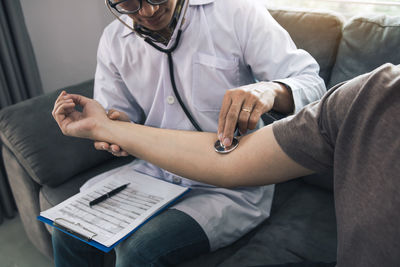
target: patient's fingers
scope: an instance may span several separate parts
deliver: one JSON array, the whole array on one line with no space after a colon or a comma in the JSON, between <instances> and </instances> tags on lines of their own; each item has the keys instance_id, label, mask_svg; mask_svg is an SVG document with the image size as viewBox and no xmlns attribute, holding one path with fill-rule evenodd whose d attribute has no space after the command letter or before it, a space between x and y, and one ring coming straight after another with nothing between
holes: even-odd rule
<instances>
[{"instance_id":1,"label":"patient's fingers","mask_svg":"<svg viewBox=\"0 0 400 267\"><path fill-rule=\"evenodd\" d=\"M55 111L59 110L60 106L66 103L74 103L72 99L61 99L63 100L59 100L58 103L57 101L54 107L54 111Z\"/></svg>"},{"instance_id":2,"label":"patient's fingers","mask_svg":"<svg viewBox=\"0 0 400 267\"><path fill-rule=\"evenodd\" d=\"M64 100L60 101L56 104L52 113L53 116L56 121L58 122L62 120L69 114L74 110L75 104L72 100Z\"/></svg>"},{"instance_id":3,"label":"patient's fingers","mask_svg":"<svg viewBox=\"0 0 400 267\"><path fill-rule=\"evenodd\" d=\"M55 104L59 102L60 100L64 99L64 96L68 94L64 91L63 90L57 98L55 102Z\"/></svg>"},{"instance_id":4,"label":"patient's fingers","mask_svg":"<svg viewBox=\"0 0 400 267\"><path fill-rule=\"evenodd\" d=\"M75 107L75 103L71 100L67 101L60 101L57 105L54 110L55 115L66 115Z\"/></svg>"},{"instance_id":5,"label":"patient's fingers","mask_svg":"<svg viewBox=\"0 0 400 267\"><path fill-rule=\"evenodd\" d=\"M64 96L67 99L71 99L78 105L83 107L88 103L91 101L93 101L93 99L85 97L85 96L74 94L68 94Z\"/></svg>"},{"instance_id":6,"label":"patient's fingers","mask_svg":"<svg viewBox=\"0 0 400 267\"><path fill-rule=\"evenodd\" d=\"M52 114L55 119L56 112L60 110L60 106L64 103L71 103L74 101L71 99L69 99L65 96L68 94L64 91L60 93L60 94L56 100L53 109Z\"/></svg>"}]
</instances>

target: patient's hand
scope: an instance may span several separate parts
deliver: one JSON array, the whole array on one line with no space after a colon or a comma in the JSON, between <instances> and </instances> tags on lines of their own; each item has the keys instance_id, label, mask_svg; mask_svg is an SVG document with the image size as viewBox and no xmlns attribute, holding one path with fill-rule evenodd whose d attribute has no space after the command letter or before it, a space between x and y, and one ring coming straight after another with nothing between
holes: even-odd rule
<instances>
[{"instance_id":1,"label":"patient's hand","mask_svg":"<svg viewBox=\"0 0 400 267\"><path fill-rule=\"evenodd\" d=\"M109 152L116 156L120 157L121 156L126 156L130 155L119 146L115 144L110 144L106 142L99 141L95 141L94 143L94 147L98 150L104 150ZM123 121L130 122L130 118L128 117L126 113L112 109L110 109L107 115L109 119L114 120L118 120Z\"/></svg>"},{"instance_id":2,"label":"patient's hand","mask_svg":"<svg viewBox=\"0 0 400 267\"><path fill-rule=\"evenodd\" d=\"M62 132L65 135L96 140L96 137L100 129L109 122L110 122L104 109L97 101L79 95L71 94L67 94L64 90L56 100L52 113ZM83 108L82 113L74 108L79 105Z\"/></svg>"}]
</instances>

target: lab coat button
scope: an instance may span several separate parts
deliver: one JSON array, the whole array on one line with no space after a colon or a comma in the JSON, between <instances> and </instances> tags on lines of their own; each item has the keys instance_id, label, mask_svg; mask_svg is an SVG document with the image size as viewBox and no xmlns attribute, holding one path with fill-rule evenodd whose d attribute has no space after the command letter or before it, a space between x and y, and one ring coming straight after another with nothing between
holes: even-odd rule
<instances>
[{"instance_id":1,"label":"lab coat button","mask_svg":"<svg viewBox=\"0 0 400 267\"><path fill-rule=\"evenodd\" d=\"M172 180L174 184L180 184L182 181L183 180L179 177L174 176Z\"/></svg>"},{"instance_id":2,"label":"lab coat button","mask_svg":"<svg viewBox=\"0 0 400 267\"><path fill-rule=\"evenodd\" d=\"M171 105L174 104L175 100L173 96L168 96L167 99L167 103Z\"/></svg>"}]
</instances>

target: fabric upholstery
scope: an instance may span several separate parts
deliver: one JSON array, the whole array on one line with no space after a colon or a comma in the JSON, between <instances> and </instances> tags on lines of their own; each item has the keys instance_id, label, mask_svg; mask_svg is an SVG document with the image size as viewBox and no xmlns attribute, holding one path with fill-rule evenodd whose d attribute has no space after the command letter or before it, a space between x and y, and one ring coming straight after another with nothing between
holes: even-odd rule
<instances>
[{"instance_id":1,"label":"fabric upholstery","mask_svg":"<svg viewBox=\"0 0 400 267\"><path fill-rule=\"evenodd\" d=\"M39 251L40 251L45 255L50 258L52 257L52 251L50 235L48 233L43 224L36 219L40 211L39 202L39 191L40 185L35 182L22 166L19 161L7 147L3 147L2 152L4 160L7 164L5 166L14 198L26 233L28 237Z\"/></svg>"},{"instance_id":2,"label":"fabric upholstery","mask_svg":"<svg viewBox=\"0 0 400 267\"><path fill-rule=\"evenodd\" d=\"M400 43L400 17L391 17L382 15L371 17L356 17L350 20L345 26L343 32L343 37L340 44L336 62L332 73L332 77L328 85L330 87L364 73L369 72L385 63L400 64L400 55L399 51Z\"/></svg>"},{"instance_id":3,"label":"fabric upholstery","mask_svg":"<svg viewBox=\"0 0 400 267\"><path fill-rule=\"evenodd\" d=\"M57 186L77 174L111 158L109 153L97 151L93 147L93 142L88 140L73 138L64 136L59 129L51 114L54 102L61 90L59 90L41 97L37 97L3 109L0 113L0 130L2 142L15 156L26 171L38 184L52 186ZM68 92L75 93L79 93L88 96L92 95L93 82L91 81L68 88ZM59 149L63 149L61 154Z\"/></svg>"},{"instance_id":4,"label":"fabric upholstery","mask_svg":"<svg viewBox=\"0 0 400 267\"><path fill-rule=\"evenodd\" d=\"M293 194L279 209L279 212L273 215L266 221L266 225L259 230L244 246L231 257L220 265L220 267L239 266L250 266L274 264L278 264L284 262L299 262L307 260L313 261L332 262L336 260L336 223L333 198L332 192L321 190L317 187L303 183Z\"/></svg>"},{"instance_id":5,"label":"fabric upholstery","mask_svg":"<svg viewBox=\"0 0 400 267\"><path fill-rule=\"evenodd\" d=\"M326 84L328 83L335 60L339 42L341 38L344 19L340 15L332 13L320 12L281 10L270 10L271 15L277 20L280 25L286 29L294 41L298 48L304 49L312 55L316 59L320 66L320 75L324 80Z\"/></svg>"},{"instance_id":6,"label":"fabric upholstery","mask_svg":"<svg viewBox=\"0 0 400 267\"><path fill-rule=\"evenodd\" d=\"M332 192L333 190L333 172L332 172L326 171L328 172L321 173L317 173L303 177L302 179L307 183L310 184L315 185L323 189L328 190Z\"/></svg>"},{"instance_id":7,"label":"fabric upholstery","mask_svg":"<svg viewBox=\"0 0 400 267\"><path fill-rule=\"evenodd\" d=\"M246 246L255 235L258 235L258 232L265 228L269 227L270 219L267 220L251 231L243 237L234 243L227 247L220 249L216 251L190 261L184 263L179 265L178 267L192 267L215 266L220 266L223 262L228 261L230 257L239 251L242 247ZM274 217L280 210L289 200L295 192L301 188L304 183L299 179L283 183L276 185L275 192L273 202L271 209L271 217ZM260 258L261 255L257 255L256 258ZM240 265L243 266L249 266L247 265ZM230 265L233 266L238 266L236 265Z\"/></svg>"},{"instance_id":8,"label":"fabric upholstery","mask_svg":"<svg viewBox=\"0 0 400 267\"><path fill-rule=\"evenodd\" d=\"M13 217L15 213L15 209L14 200L11 194L9 184L6 178L7 177L4 170L2 162L2 157L0 153L0 224L2 222L3 216L4 215L5 217L12 218ZM1 141L0 143L0 151L1 153Z\"/></svg>"}]
</instances>

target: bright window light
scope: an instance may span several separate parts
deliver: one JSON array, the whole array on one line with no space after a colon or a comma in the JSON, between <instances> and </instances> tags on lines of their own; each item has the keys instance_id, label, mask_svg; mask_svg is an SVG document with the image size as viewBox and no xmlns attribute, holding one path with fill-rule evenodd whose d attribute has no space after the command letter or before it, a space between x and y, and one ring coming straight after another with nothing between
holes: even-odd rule
<instances>
[{"instance_id":1,"label":"bright window light","mask_svg":"<svg viewBox=\"0 0 400 267\"><path fill-rule=\"evenodd\" d=\"M347 18L355 15L378 14L385 14L393 16L400 16L400 0L394 0L390 1L386 0L354 0L350 1L344 0L253 0L260 2L265 5L269 8L296 8L318 10L326 10L338 12L344 14Z\"/></svg>"}]
</instances>

